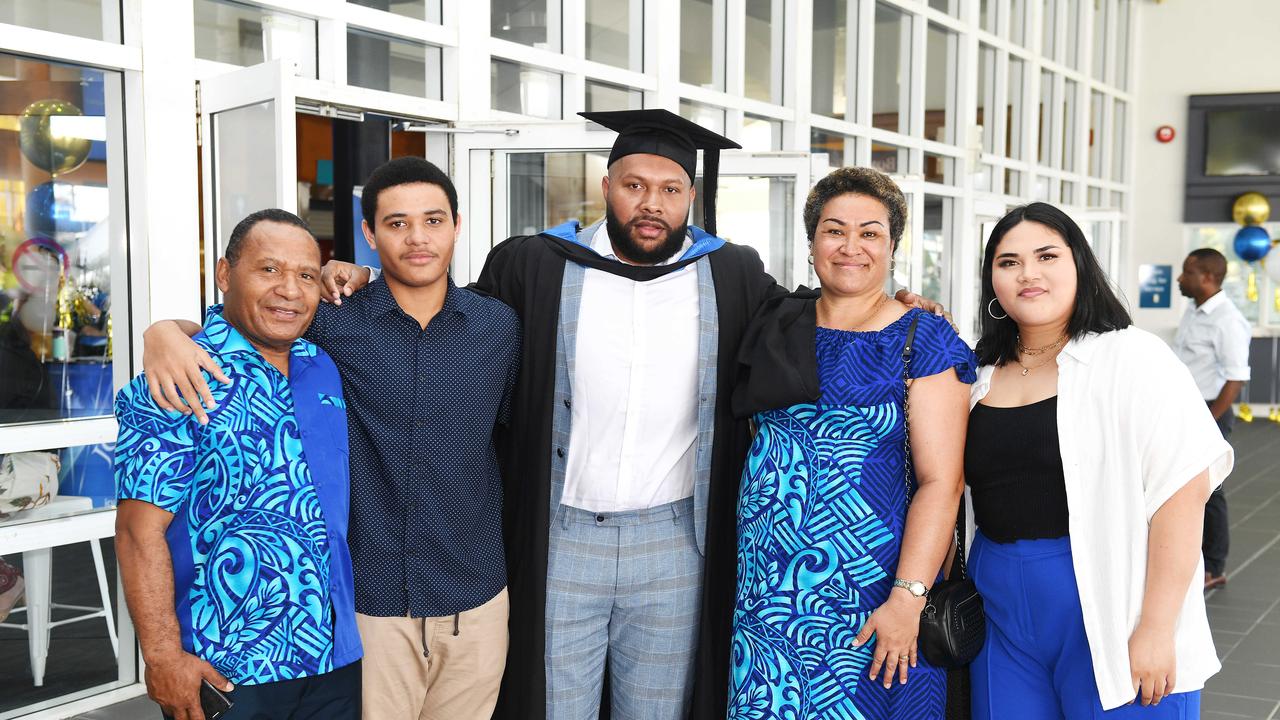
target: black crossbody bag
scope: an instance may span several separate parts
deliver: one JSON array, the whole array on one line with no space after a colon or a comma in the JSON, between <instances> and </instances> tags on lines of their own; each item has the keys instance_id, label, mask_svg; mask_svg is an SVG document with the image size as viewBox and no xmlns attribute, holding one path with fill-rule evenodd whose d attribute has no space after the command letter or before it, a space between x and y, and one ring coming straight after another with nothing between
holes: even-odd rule
<instances>
[{"instance_id":1,"label":"black crossbody bag","mask_svg":"<svg viewBox=\"0 0 1280 720\"><path fill-rule=\"evenodd\" d=\"M955 558L949 578L934 584L926 596L926 604L921 616L918 640L920 654L933 666L953 670L966 667L973 660L981 649L985 638L985 615L981 597L972 580L968 578L965 562L964 539L965 502L962 498L955 530ZM913 495L908 389L909 369L918 317L913 319L908 330L903 351L905 462L904 478L906 486L908 509Z\"/></svg>"}]
</instances>

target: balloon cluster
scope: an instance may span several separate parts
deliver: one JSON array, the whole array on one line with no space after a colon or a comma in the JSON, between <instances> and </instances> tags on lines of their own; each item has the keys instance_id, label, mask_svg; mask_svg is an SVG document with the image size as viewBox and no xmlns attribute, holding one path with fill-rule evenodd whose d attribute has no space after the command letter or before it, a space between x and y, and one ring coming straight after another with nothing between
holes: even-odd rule
<instances>
[{"instance_id":1,"label":"balloon cluster","mask_svg":"<svg viewBox=\"0 0 1280 720\"><path fill-rule=\"evenodd\" d=\"M1234 221L1243 226L1235 235L1233 246L1236 255L1246 262L1250 264L1277 254L1272 251L1272 243L1268 231L1261 225L1269 219L1270 207L1267 198L1262 194L1255 192L1249 192L1238 197L1234 202L1232 214ZM1256 274L1251 267L1248 281L1246 295L1250 302L1256 302L1258 298ZM1272 263L1263 262L1264 267L1274 282L1280 283L1280 258L1272 257Z\"/></svg>"}]
</instances>

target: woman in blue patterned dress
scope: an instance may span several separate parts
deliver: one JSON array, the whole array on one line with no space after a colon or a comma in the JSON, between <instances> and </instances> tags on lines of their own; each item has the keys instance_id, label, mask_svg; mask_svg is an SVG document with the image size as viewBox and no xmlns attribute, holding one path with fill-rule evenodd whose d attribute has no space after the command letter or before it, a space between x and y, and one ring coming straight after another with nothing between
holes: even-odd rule
<instances>
[{"instance_id":1,"label":"woman in blue patterned dress","mask_svg":"<svg viewBox=\"0 0 1280 720\"><path fill-rule=\"evenodd\" d=\"M801 290L765 304L748 330L740 354L744 378L734 392L735 412L753 417L757 430L744 472L739 503L737 592L733 634L729 718L941 719L945 712L946 675L917 656L917 636L925 592L937 577L951 543L960 495L969 383L974 380L974 356L944 318L902 305L883 292L906 220L903 192L885 175L867 168L842 168L818 182L809 196L803 215L821 291ZM906 377L910 377L910 439L904 428ZM903 349L914 326L910 363L904 368Z\"/></svg>"}]
</instances>

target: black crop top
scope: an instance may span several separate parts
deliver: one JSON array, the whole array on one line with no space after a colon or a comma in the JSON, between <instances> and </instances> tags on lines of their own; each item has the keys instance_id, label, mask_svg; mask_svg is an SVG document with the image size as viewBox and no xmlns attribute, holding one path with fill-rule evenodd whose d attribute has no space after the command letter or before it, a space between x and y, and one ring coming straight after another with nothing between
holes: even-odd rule
<instances>
[{"instance_id":1,"label":"black crop top","mask_svg":"<svg viewBox=\"0 0 1280 720\"><path fill-rule=\"evenodd\" d=\"M966 483L970 486L977 528L989 539L998 543L1011 543L1017 540L1059 538L1069 535L1067 501L1056 419L1057 396L1025 406L1001 408L977 404L970 414L964 462Z\"/></svg>"}]
</instances>

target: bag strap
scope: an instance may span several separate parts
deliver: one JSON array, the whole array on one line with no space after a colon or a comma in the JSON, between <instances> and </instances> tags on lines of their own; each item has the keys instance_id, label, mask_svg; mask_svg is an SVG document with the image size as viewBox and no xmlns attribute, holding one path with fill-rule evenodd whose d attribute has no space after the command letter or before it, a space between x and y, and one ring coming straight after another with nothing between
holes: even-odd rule
<instances>
[{"instance_id":1,"label":"bag strap","mask_svg":"<svg viewBox=\"0 0 1280 720\"><path fill-rule=\"evenodd\" d=\"M909 396L910 364L919 317L918 313L913 316L907 331L902 354L903 368L902 372L904 389L903 410L904 440L904 480L906 492L906 500L908 509L913 496L912 471L913 467L910 440Z\"/></svg>"},{"instance_id":2,"label":"bag strap","mask_svg":"<svg viewBox=\"0 0 1280 720\"><path fill-rule=\"evenodd\" d=\"M913 470L910 436L909 384L910 376L910 364L919 315L913 317L907 332L902 354L904 391L903 412L904 436L904 481L906 492L906 501L909 508L914 492L912 480ZM962 494L955 530L956 556L957 565L953 565L953 577L958 569L959 577L949 579L966 579L967 571L964 548L966 503Z\"/></svg>"}]
</instances>

